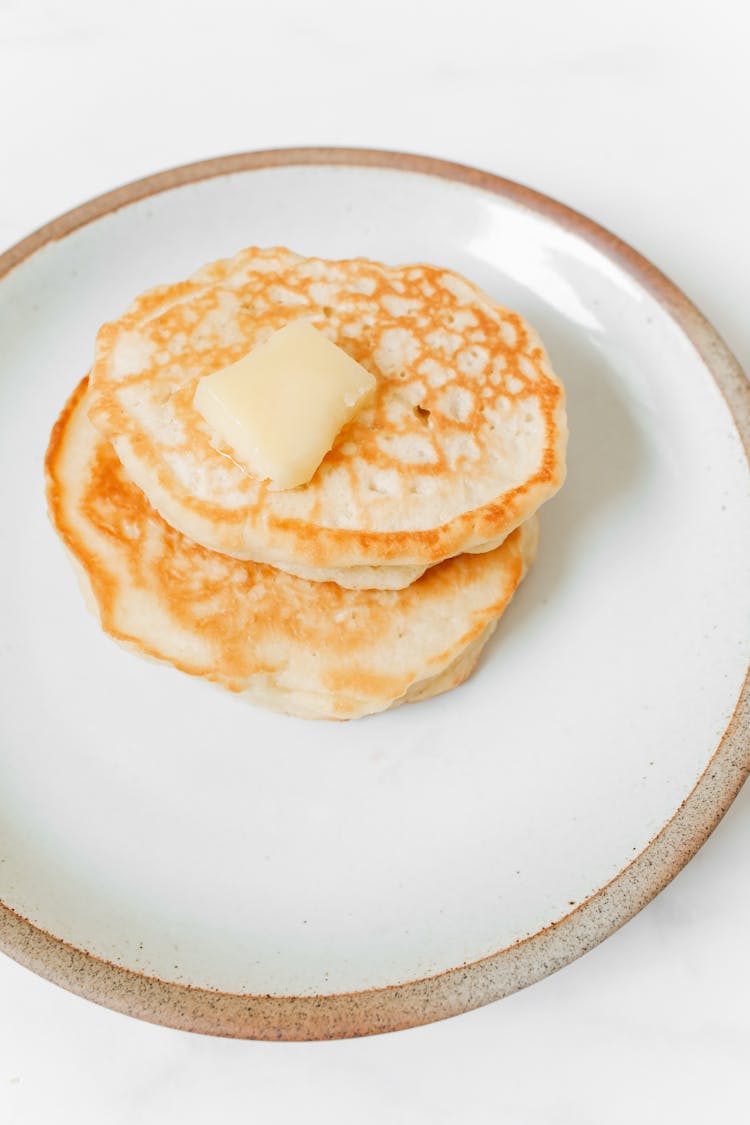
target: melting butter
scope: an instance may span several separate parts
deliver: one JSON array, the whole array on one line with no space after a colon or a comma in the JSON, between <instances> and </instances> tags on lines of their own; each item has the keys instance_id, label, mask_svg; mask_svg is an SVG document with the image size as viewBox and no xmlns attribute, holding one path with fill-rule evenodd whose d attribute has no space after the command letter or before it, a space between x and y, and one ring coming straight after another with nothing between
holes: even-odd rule
<instances>
[{"instance_id":1,"label":"melting butter","mask_svg":"<svg viewBox=\"0 0 750 1125\"><path fill-rule=\"evenodd\" d=\"M220 442L228 447L234 458L256 478L270 480L277 489L290 489L309 482L344 425L349 422L375 391L375 377L306 321L296 321L282 328L240 360L199 380L193 403Z\"/></svg>"}]
</instances>

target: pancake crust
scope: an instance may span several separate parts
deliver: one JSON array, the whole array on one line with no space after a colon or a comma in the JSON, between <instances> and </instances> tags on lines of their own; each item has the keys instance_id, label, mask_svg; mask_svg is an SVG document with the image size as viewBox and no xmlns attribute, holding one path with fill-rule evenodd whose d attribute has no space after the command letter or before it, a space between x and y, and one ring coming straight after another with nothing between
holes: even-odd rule
<instances>
[{"instance_id":1,"label":"pancake crust","mask_svg":"<svg viewBox=\"0 0 750 1125\"><path fill-rule=\"evenodd\" d=\"M356 591L297 578L268 565L239 560L207 550L174 530L151 508L143 492L129 480L110 444L91 426L87 416L89 402L85 379L67 404L52 433L46 459L47 491L50 516L75 560L107 633L136 651L212 681L274 709L305 717L352 718L452 688L471 672L482 648L534 556L537 539L536 519L522 525L499 548L483 554L459 556L434 567L407 589L399 591Z\"/></svg>"},{"instance_id":2,"label":"pancake crust","mask_svg":"<svg viewBox=\"0 0 750 1125\"><path fill-rule=\"evenodd\" d=\"M520 316L490 301L481 291L454 273L426 265L391 268L363 259L335 262L303 258L286 249L249 249L201 270L186 281L144 293L121 318L100 329L91 379L91 420L112 442L129 475L169 523L203 546L235 557L267 562L315 580L333 579L345 586L401 587L412 581L427 567L456 554L497 544L557 490L563 480L566 427L563 390L534 331ZM276 329L298 317L307 319L377 376L376 400L345 427L309 485L278 492L247 474L222 450L213 447L210 429L191 403L199 378L239 359Z\"/></svg>"}]
</instances>

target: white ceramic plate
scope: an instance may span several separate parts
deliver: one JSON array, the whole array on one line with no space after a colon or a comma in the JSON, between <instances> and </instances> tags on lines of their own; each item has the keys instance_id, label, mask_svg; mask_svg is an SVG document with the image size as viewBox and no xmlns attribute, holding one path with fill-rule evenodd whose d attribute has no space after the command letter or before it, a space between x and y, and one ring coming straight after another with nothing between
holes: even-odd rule
<instances>
[{"instance_id":1,"label":"white ceramic plate","mask_svg":"<svg viewBox=\"0 0 750 1125\"><path fill-rule=\"evenodd\" d=\"M747 696L740 702L750 639L750 499L741 432L748 433L748 392L742 374L709 325L665 278L611 235L545 197L483 173L414 157L343 150L301 150L244 155L185 168L131 185L63 217L0 258L0 477L4 547L0 561L0 679L0 944L9 954L69 988L135 1015L194 1030L259 1037L301 1038L359 1034L425 1022L489 1001L546 974L595 944L647 902L698 848L735 794L748 769ZM541 552L474 677L459 690L429 702L351 724L310 723L265 713L171 669L142 662L107 639L85 610L69 564L45 516L42 460L52 422L91 359L95 330L140 291L249 244L286 244L303 253L439 263L464 273L536 324L569 391L569 482L543 512Z\"/></svg>"}]
</instances>

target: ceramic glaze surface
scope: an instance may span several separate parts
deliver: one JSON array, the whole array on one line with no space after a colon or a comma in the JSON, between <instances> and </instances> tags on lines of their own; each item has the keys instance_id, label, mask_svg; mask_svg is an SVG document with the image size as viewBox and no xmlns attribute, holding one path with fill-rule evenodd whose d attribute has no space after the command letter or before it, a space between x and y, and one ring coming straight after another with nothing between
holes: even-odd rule
<instances>
[{"instance_id":1,"label":"ceramic glaze surface","mask_svg":"<svg viewBox=\"0 0 750 1125\"><path fill-rule=\"evenodd\" d=\"M704 771L734 711L747 665L750 630L750 499L746 458L727 404L683 329L632 273L581 235L510 197L408 170L314 165L269 168L214 177L132 203L40 249L1 280L0 484L5 548L0 563L0 656L5 702L0 718L0 900L46 931L107 961L169 981L231 992L305 996L374 989L431 976L491 955L557 922L619 874L671 819ZM364 255L392 263L425 260L457 270L527 317L540 333L567 389L570 429L568 482L542 513L540 554L470 682L445 697L351 724L310 723L262 712L168 668L147 664L118 649L89 617L44 510L42 460L51 426L69 391L89 367L96 328L138 293L254 242L329 257Z\"/></svg>"}]
</instances>

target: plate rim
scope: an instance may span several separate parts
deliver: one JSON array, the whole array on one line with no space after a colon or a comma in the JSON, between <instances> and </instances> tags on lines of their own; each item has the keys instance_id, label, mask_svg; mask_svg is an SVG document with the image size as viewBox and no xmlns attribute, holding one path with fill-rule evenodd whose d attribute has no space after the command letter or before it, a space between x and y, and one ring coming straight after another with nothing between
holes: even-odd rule
<instances>
[{"instance_id":1,"label":"plate rim","mask_svg":"<svg viewBox=\"0 0 750 1125\"><path fill-rule=\"evenodd\" d=\"M237 1038L299 1040L348 1038L412 1027L455 1015L501 998L547 976L597 945L641 910L685 866L717 826L750 772L750 670L745 678L731 719L706 767L678 809L641 852L605 884L565 916L524 939L470 963L407 982L355 992L297 996L281 996L232 993L166 981L104 960L45 931L0 900L0 951L41 976L81 996L134 1017L183 1030ZM161 192L224 175L299 165L370 167L430 175L487 191L539 214L590 243L648 290L690 341L725 400L747 456L750 460L750 385L740 365L712 325L676 285L629 244L579 212L531 188L479 168L416 154L385 150L313 146L241 152L182 165L131 182L89 200L45 224L0 255L0 281L40 249L121 208Z\"/></svg>"}]
</instances>

